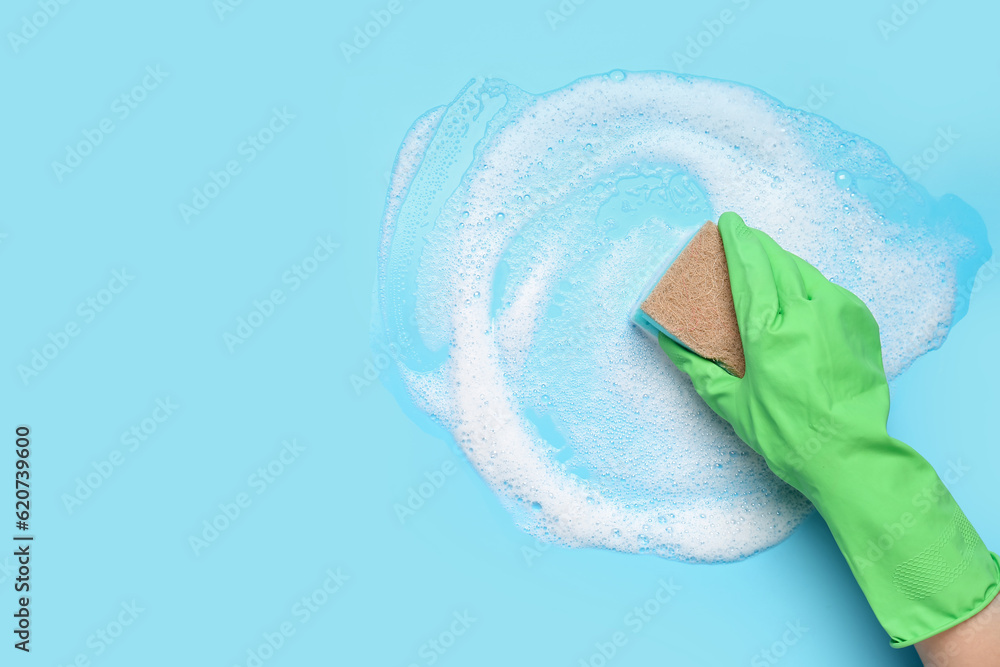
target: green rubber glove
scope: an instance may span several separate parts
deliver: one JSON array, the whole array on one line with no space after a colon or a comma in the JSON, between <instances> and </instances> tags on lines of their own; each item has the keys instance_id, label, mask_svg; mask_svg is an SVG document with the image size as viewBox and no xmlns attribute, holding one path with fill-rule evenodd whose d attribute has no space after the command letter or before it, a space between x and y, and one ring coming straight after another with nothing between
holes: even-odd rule
<instances>
[{"instance_id":1,"label":"green rubber glove","mask_svg":"<svg viewBox=\"0 0 1000 667\"><path fill-rule=\"evenodd\" d=\"M738 436L762 456L776 475L804 494L823 516L870 604L895 647L908 646L960 623L985 608L1000 591L1000 559L988 550L930 464L913 449L888 435L889 391L883 368L878 325L865 304L851 292L834 284L804 260L780 248L767 234L748 227L736 213L724 213L719 221L746 363L746 374L741 380L660 333L660 345L675 364L689 375L696 390L716 413L731 423Z\"/></svg>"}]
</instances>

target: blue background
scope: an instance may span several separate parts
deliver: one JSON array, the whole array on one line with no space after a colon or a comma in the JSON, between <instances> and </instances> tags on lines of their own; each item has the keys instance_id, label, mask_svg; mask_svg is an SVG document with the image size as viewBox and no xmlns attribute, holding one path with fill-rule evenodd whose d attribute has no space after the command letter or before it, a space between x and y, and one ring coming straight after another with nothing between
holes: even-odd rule
<instances>
[{"instance_id":1,"label":"blue background","mask_svg":"<svg viewBox=\"0 0 1000 667\"><path fill-rule=\"evenodd\" d=\"M931 146L942 127L960 136L919 179L934 195L955 192L984 215L994 247L1000 244L1000 201L996 198L1000 53L993 47L1000 6L982 1L925 2L898 29L884 36L877 22L891 20L891 2L807 3L785 0L696 3L590 1L564 4L565 21L549 23L558 0L491 3L401 0L389 24L348 62L340 47L389 2L244 2L221 15L210 0L149 4L110 0L65 4L17 49L4 39L0 281L4 316L0 405L9 450L2 458L4 488L12 489L14 427L26 423L32 428L32 653L12 649L13 558L0 556L2 664L90 665L239 665L285 622L296 629L263 665L426 665L422 645L448 631L456 612L476 619L435 665L580 665L621 630L629 638L608 665L745 665L783 636L789 623L807 629L781 659L783 665L914 665L914 649L892 650L822 521L814 514L783 544L735 565L693 565L600 550L536 549L451 446L414 426L378 380L355 390L370 361L369 327L379 225L391 163L406 129L422 112L449 101L473 75L496 75L534 93L558 88L581 76L613 70L678 69L673 57L726 8L736 17L683 71L749 83L792 106L807 107L814 88L832 93L817 112L884 147L899 165ZM918 360L896 384L890 429L944 471L951 461L969 469L949 486L989 546L1000 549L994 483L1000 463L996 426L1000 280L985 280L943 347ZM178 209L233 159L241 172L188 224ZM401 523L393 507L449 460L456 469L415 514ZM51 166L106 117L115 127L61 182ZM286 300L233 352L223 340L275 288ZM637 634L624 616L655 594L662 577L682 588ZM328 235L340 246L297 290L281 279ZM242 492L252 501L197 555L189 540ZM80 331L27 383L17 370L71 321ZM77 309L124 267L135 278L89 323ZM239 145L267 125L276 107L296 116L251 163ZM305 448L259 495L248 478L278 456L286 438ZM338 569L350 579L304 622L292 609ZM157 398L180 406L133 452L121 434L153 416ZM157 66L168 75L123 119L111 105ZM66 497L118 449L122 463L79 504L67 509ZM40 4L19 0L4 4L0 27L16 34ZM134 603L143 610L128 627L116 627L121 605ZM95 638L101 628L118 636L109 644Z\"/></svg>"}]
</instances>

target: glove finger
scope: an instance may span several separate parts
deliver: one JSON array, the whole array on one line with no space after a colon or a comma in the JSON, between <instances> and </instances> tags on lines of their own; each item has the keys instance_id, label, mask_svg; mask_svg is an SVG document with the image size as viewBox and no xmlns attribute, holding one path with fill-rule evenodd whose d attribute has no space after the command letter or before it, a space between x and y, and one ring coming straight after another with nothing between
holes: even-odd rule
<instances>
[{"instance_id":1,"label":"glove finger","mask_svg":"<svg viewBox=\"0 0 1000 667\"><path fill-rule=\"evenodd\" d=\"M760 242L769 258L778 296L779 305L788 301L806 298L806 287L797 263L793 259L794 255L780 247L777 242L761 230L753 229L754 234Z\"/></svg>"},{"instance_id":2,"label":"glove finger","mask_svg":"<svg viewBox=\"0 0 1000 667\"><path fill-rule=\"evenodd\" d=\"M748 341L773 321L778 312L778 296L770 261L760 241L737 214L728 212L721 214L718 226L722 237L728 268L735 310L743 344L746 351Z\"/></svg>"},{"instance_id":3,"label":"glove finger","mask_svg":"<svg viewBox=\"0 0 1000 667\"><path fill-rule=\"evenodd\" d=\"M660 332L658 337L660 346L678 368L688 374L696 391L715 412L728 419L724 407L727 397L731 396L740 380L717 364L696 354Z\"/></svg>"},{"instance_id":4,"label":"glove finger","mask_svg":"<svg viewBox=\"0 0 1000 667\"><path fill-rule=\"evenodd\" d=\"M831 283L822 273L807 261L793 254L791 256L796 264L805 286L806 296L809 298L813 298L821 291L828 288Z\"/></svg>"}]
</instances>

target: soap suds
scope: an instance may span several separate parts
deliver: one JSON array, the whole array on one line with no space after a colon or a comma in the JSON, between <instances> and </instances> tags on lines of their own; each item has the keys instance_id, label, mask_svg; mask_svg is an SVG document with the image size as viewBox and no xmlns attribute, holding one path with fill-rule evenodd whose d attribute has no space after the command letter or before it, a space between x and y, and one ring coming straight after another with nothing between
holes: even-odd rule
<instances>
[{"instance_id":1,"label":"soap suds","mask_svg":"<svg viewBox=\"0 0 1000 667\"><path fill-rule=\"evenodd\" d=\"M414 406L447 432L525 530L540 538L575 547L602 547L692 561L730 561L755 553L784 539L811 509L807 501L775 476L696 395L687 379L630 319L632 309L656 270L707 220L731 209L866 301L880 324L886 373L893 378L920 354L940 344L955 319L956 288L990 255L981 219L957 198L934 199L900 172L880 148L812 114L787 108L758 90L726 82L667 73L613 73L580 80L554 92L535 96L497 79L471 81L450 105L430 111L412 126L396 159L383 222L373 335L377 346L395 351L387 384L405 406Z\"/></svg>"}]
</instances>

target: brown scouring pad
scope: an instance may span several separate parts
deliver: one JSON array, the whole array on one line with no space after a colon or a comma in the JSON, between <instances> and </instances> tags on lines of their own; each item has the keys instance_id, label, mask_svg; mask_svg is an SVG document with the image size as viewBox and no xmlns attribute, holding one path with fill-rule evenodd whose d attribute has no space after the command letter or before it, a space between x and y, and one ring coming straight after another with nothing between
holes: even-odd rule
<instances>
[{"instance_id":1,"label":"brown scouring pad","mask_svg":"<svg viewBox=\"0 0 1000 667\"><path fill-rule=\"evenodd\" d=\"M741 378L745 375L745 360L734 307L726 259L721 236L716 225L709 220L695 235L670 266L641 305L641 310L662 329L700 356L718 362L731 373Z\"/></svg>"}]
</instances>

